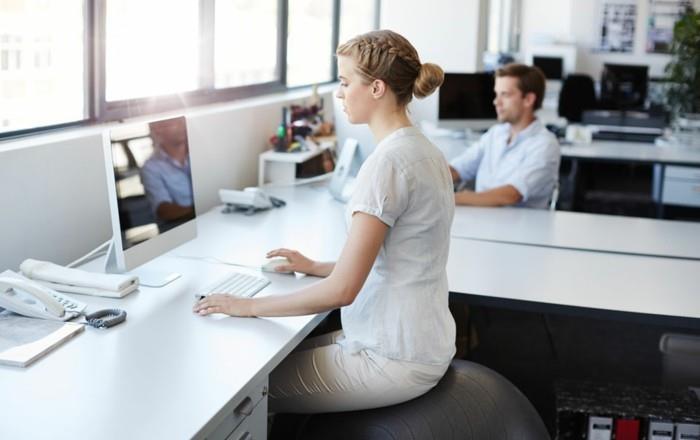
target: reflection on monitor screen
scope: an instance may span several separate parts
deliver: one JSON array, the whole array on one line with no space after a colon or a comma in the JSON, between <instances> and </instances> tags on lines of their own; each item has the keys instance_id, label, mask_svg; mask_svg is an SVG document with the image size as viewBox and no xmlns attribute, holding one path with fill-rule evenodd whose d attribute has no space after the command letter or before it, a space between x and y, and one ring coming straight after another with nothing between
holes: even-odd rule
<instances>
[{"instance_id":1,"label":"reflection on monitor screen","mask_svg":"<svg viewBox=\"0 0 700 440\"><path fill-rule=\"evenodd\" d=\"M195 214L190 157L186 121L184 117L175 118L112 128L105 138L105 155L110 205L112 215L113 241L107 263L107 272L123 272L128 271L191 239L196 235Z\"/></svg>"}]
</instances>

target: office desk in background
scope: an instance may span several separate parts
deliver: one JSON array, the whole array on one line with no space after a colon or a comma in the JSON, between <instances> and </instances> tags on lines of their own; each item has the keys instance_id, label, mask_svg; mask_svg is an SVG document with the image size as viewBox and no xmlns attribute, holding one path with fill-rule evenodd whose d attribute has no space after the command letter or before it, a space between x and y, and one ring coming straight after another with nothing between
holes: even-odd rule
<instances>
[{"instance_id":1,"label":"office desk in background","mask_svg":"<svg viewBox=\"0 0 700 440\"><path fill-rule=\"evenodd\" d=\"M569 159L572 164L571 169L566 179L570 187L575 191L579 162L599 162L652 165L653 171L650 196L656 207L656 217L661 218L664 213L664 205L676 205L694 207L700 207L700 150L685 147L659 146L649 143L645 143L618 141L595 141L589 145L566 145L561 147L562 159Z\"/></svg>"},{"instance_id":2,"label":"office desk in background","mask_svg":"<svg viewBox=\"0 0 700 440\"><path fill-rule=\"evenodd\" d=\"M662 147L649 143L618 141L600 141L596 140L589 144L562 145L561 149L562 157L584 160L609 161L632 163L639 163L686 166L700 166L700 152L689 148L681 147Z\"/></svg>"},{"instance_id":3,"label":"office desk in background","mask_svg":"<svg viewBox=\"0 0 700 440\"><path fill-rule=\"evenodd\" d=\"M571 167L562 183L569 193L575 194L580 162L594 162L649 165L653 167L653 172L650 192L646 197L655 204L657 218L663 217L665 205L675 205L693 207L700 207L700 150L685 147L659 146L649 143L618 141L596 141L589 144L561 145L562 161L571 161ZM443 151L448 160L458 157L474 140L450 136L429 136L430 140Z\"/></svg>"},{"instance_id":4,"label":"office desk in background","mask_svg":"<svg viewBox=\"0 0 700 440\"><path fill-rule=\"evenodd\" d=\"M562 157L572 159L602 161L672 165L700 167L700 151L683 147L662 147L649 143L618 141L602 141L596 140L589 144L566 144L561 146ZM478 137L467 139L460 132L456 132L454 136L427 136L435 145L442 150L449 161L464 152Z\"/></svg>"},{"instance_id":5,"label":"office desk in background","mask_svg":"<svg viewBox=\"0 0 700 440\"><path fill-rule=\"evenodd\" d=\"M451 233L453 237L539 246L628 254L691 259L700 260L700 223L651 219L562 211L552 211L537 209L506 207L498 209L481 207L457 206Z\"/></svg>"},{"instance_id":6,"label":"office desk in background","mask_svg":"<svg viewBox=\"0 0 700 440\"><path fill-rule=\"evenodd\" d=\"M696 260L607 253L583 250L532 246L512 243L452 238L448 263L448 283L453 298L475 304L540 312L579 315L600 319L631 320L639 322L700 329L700 303L697 284L700 262Z\"/></svg>"}]
</instances>

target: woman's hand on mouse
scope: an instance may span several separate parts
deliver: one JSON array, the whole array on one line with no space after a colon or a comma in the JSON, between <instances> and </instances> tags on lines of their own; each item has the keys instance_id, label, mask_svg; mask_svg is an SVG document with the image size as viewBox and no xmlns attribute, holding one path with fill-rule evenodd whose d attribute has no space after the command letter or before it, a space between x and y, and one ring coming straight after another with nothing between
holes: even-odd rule
<instances>
[{"instance_id":1,"label":"woman's hand on mouse","mask_svg":"<svg viewBox=\"0 0 700 440\"><path fill-rule=\"evenodd\" d=\"M270 251L266 254L266 258L281 257L286 258L289 262L289 264L283 264L275 267L275 271L280 272L298 272L312 275L316 275L314 269L316 265L315 261L308 258L296 250L281 248Z\"/></svg>"}]
</instances>

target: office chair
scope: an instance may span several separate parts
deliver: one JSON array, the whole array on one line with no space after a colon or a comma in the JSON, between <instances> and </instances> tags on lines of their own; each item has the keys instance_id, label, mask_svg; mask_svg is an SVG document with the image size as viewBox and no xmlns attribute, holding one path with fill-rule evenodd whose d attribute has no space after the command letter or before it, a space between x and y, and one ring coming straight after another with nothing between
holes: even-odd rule
<instances>
[{"instance_id":1,"label":"office chair","mask_svg":"<svg viewBox=\"0 0 700 440\"><path fill-rule=\"evenodd\" d=\"M283 432L283 438L301 438L310 440L334 438L340 440L362 439L367 440L421 439L426 440L480 440L484 439L525 440L544 440L550 438L543 421L528 400L517 388L501 375L486 367L469 361L455 359L440 382L432 389L422 396L397 405L369 410L299 416L294 427ZM276 438L274 431L270 438Z\"/></svg>"},{"instance_id":2,"label":"office chair","mask_svg":"<svg viewBox=\"0 0 700 440\"><path fill-rule=\"evenodd\" d=\"M598 102L596 97L593 79L589 75L581 74L569 74L563 82L559 96L558 111L559 116L565 117L569 123L574 122L581 122L583 111L595 109L598 107Z\"/></svg>"}]
</instances>

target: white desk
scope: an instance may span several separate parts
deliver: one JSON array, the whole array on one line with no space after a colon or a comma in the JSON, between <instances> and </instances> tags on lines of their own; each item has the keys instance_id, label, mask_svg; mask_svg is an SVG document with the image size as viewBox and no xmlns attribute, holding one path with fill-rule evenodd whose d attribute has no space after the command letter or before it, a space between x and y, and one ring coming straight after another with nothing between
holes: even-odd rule
<instances>
[{"instance_id":1,"label":"white desk","mask_svg":"<svg viewBox=\"0 0 700 440\"><path fill-rule=\"evenodd\" d=\"M605 253L530 246L465 239L452 239L448 262L448 277L450 292L486 297L489 304L498 304L499 300L607 311L641 314L650 322L666 317L682 318L677 320L669 319L664 322L700 328L700 298L698 294L698 274L700 270L700 261Z\"/></svg>"},{"instance_id":2,"label":"white desk","mask_svg":"<svg viewBox=\"0 0 700 440\"><path fill-rule=\"evenodd\" d=\"M324 315L267 319L200 317L191 312L194 291L213 276L230 269L224 266L172 256L177 255L217 256L240 262L258 265L264 258L265 251L278 246L298 247L317 259L335 259L344 241L341 205L326 195L318 198L316 191L298 192L279 190L277 194L289 201L287 207L247 217L241 214L224 215L215 210L199 218L197 239L148 264L151 269L179 271L184 276L167 287L159 289L144 288L120 300L79 296L90 305L88 310L107 307L125 308L128 313L127 322L109 330L89 329L24 370L0 365L0 439L66 439L83 438L120 439L207 438L245 397L266 380L269 373L320 321ZM288 291L315 281L312 277L297 279L288 275L268 274L272 282L261 294L272 295ZM260 429L266 433L265 418Z\"/></svg>"},{"instance_id":3,"label":"white desk","mask_svg":"<svg viewBox=\"0 0 700 440\"><path fill-rule=\"evenodd\" d=\"M551 211L522 208L490 208L461 206L456 209L451 233L453 237L573 249L681 258L700 259L700 223L627 217L560 211Z\"/></svg>"}]
</instances>

